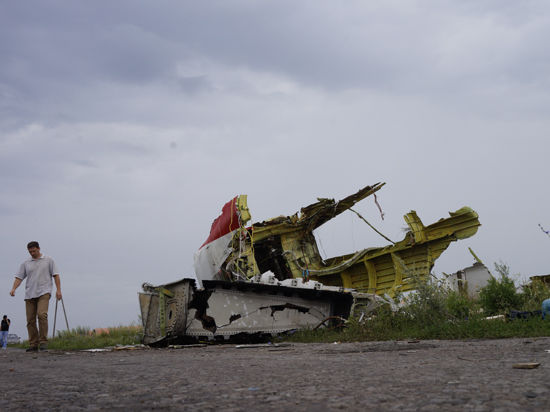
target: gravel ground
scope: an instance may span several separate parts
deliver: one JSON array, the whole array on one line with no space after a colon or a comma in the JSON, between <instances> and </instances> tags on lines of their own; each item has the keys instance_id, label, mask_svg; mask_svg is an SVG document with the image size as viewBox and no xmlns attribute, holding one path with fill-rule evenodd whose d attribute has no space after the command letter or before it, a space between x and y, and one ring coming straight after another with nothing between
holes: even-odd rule
<instances>
[{"instance_id":1,"label":"gravel ground","mask_svg":"<svg viewBox=\"0 0 550 412\"><path fill-rule=\"evenodd\" d=\"M0 380L2 391L0 410L145 410L156 409L202 411L216 410L231 411L278 410L287 411L358 410L407 410L438 411L442 410L501 411L550 410L550 343L550 338L494 340L344 343L322 344L283 344L276 346L249 345L244 347L233 345L218 345L172 349L121 350L106 352L75 352L53 351L30 354L15 348L0 352ZM536 369L516 369L512 365L527 362L541 363Z\"/></svg>"}]
</instances>

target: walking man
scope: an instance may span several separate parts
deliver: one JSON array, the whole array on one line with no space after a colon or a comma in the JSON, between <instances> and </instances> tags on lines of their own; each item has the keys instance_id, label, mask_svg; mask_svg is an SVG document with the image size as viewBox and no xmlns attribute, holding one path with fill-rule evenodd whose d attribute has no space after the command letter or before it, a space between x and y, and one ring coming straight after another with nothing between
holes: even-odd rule
<instances>
[{"instance_id":1,"label":"walking man","mask_svg":"<svg viewBox=\"0 0 550 412\"><path fill-rule=\"evenodd\" d=\"M29 338L29 345L28 352L32 352L40 350L47 350L48 316L49 301L52 291L52 278L54 279L56 287L56 297L59 301L62 297L59 272L53 259L41 253L39 243L35 241L28 242L27 248L31 258L22 263L18 272L15 276L14 283L10 295L15 297L15 291L25 278L26 279L25 294L25 298L27 322L27 327ZM38 330L36 323L38 317Z\"/></svg>"},{"instance_id":2,"label":"walking man","mask_svg":"<svg viewBox=\"0 0 550 412\"><path fill-rule=\"evenodd\" d=\"M0 339L3 351L7 349L7 342L9 327L11 323L10 319L7 318L7 315L4 315L0 326Z\"/></svg>"}]
</instances>

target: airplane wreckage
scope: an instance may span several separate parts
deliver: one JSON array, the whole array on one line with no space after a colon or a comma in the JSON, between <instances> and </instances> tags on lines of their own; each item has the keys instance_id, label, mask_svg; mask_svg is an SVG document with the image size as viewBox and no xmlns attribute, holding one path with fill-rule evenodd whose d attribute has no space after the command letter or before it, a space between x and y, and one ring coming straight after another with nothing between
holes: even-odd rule
<instances>
[{"instance_id":1,"label":"airplane wreckage","mask_svg":"<svg viewBox=\"0 0 550 412\"><path fill-rule=\"evenodd\" d=\"M413 210L404 216L409 229L402 240L384 247L367 248L347 255L322 259L312 231L348 209L356 213L352 208L358 202L374 194L386 183L377 183L339 201L322 198L291 216L283 216L246 226L251 218L245 194L237 196L223 206L221 215L213 222L208 238L194 255L195 278L186 278L172 283L156 286L144 282L139 296L144 332L144 343L161 345L173 342L185 342L200 339L224 339L248 336L270 335L301 328L314 328L354 316L364 316L382 304L392 303L390 298L398 291L406 291L415 289L414 279L428 277L436 259L444 252L451 242L473 236L480 225L477 213L467 206L426 227Z\"/></svg>"}]
</instances>

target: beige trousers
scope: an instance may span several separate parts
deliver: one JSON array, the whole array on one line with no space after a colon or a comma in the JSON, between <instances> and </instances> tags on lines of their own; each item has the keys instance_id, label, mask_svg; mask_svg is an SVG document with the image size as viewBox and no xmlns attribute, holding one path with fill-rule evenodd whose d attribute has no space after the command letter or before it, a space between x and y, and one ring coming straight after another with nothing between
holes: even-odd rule
<instances>
[{"instance_id":1,"label":"beige trousers","mask_svg":"<svg viewBox=\"0 0 550 412\"><path fill-rule=\"evenodd\" d=\"M45 294L37 298L29 299L25 300L26 305L27 327L29 338L29 343L30 347L36 347L40 344L46 344L48 341L47 337L48 329L48 313L50 294ZM38 317L38 330L37 327L36 320Z\"/></svg>"}]
</instances>

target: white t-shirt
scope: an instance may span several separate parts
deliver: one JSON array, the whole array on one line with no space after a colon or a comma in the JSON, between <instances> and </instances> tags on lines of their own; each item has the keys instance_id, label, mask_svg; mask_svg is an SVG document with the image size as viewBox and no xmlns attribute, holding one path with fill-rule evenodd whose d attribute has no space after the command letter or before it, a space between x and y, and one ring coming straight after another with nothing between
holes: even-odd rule
<instances>
[{"instance_id":1,"label":"white t-shirt","mask_svg":"<svg viewBox=\"0 0 550 412\"><path fill-rule=\"evenodd\" d=\"M22 280L26 279L25 295L25 299L30 299L37 298L47 293L51 294L52 290L52 276L60 274L54 261L50 256L42 255L40 258L36 259L31 258L21 264L19 271L15 276Z\"/></svg>"}]
</instances>

